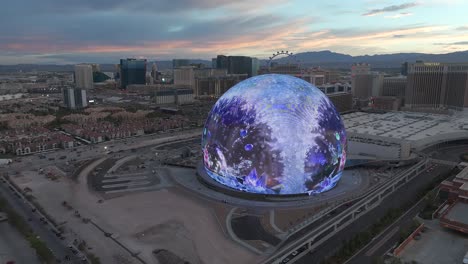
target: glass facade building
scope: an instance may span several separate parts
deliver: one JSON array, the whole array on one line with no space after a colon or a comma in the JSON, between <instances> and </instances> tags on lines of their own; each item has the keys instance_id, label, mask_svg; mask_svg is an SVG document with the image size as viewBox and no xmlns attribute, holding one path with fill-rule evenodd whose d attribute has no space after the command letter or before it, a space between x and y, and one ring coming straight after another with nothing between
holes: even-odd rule
<instances>
[{"instance_id":1,"label":"glass facade building","mask_svg":"<svg viewBox=\"0 0 468 264\"><path fill-rule=\"evenodd\" d=\"M229 56L228 61L229 61L228 68L228 72L231 74L248 74L249 77L253 76L252 75L252 58L244 56Z\"/></svg>"},{"instance_id":2,"label":"glass facade building","mask_svg":"<svg viewBox=\"0 0 468 264\"><path fill-rule=\"evenodd\" d=\"M230 56L218 55L216 59L216 69L227 69L228 74L246 74L250 77L257 75L258 70L259 66L259 62L258 59L245 56Z\"/></svg>"},{"instance_id":3,"label":"glass facade building","mask_svg":"<svg viewBox=\"0 0 468 264\"><path fill-rule=\"evenodd\" d=\"M188 59L173 59L172 63L173 69L185 66L190 66L191 61Z\"/></svg>"},{"instance_id":4,"label":"glass facade building","mask_svg":"<svg viewBox=\"0 0 468 264\"><path fill-rule=\"evenodd\" d=\"M228 57L223 55L218 55L216 59L216 68L219 69L228 69ZM229 71L228 72L229 74Z\"/></svg>"},{"instance_id":5,"label":"glass facade building","mask_svg":"<svg viewBox=\"0 0 468 264\"><path fill-rule=\"evenodd\" d=\"M127 85L134 84L146 84L146 71L147 63L146 59L120 59L120 81L122 89L126 89Z\"/></svg>"}]
</instances>

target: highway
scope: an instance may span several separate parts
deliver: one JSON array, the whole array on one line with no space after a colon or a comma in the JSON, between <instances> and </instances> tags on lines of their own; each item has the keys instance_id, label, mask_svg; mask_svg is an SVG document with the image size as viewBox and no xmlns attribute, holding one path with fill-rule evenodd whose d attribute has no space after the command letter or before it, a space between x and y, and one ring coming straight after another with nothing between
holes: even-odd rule
<instances>
[{"instance_id":1,"label":"highway","mask_svg":"<svg viewBox=\"0 0 468 264\"><path fill-rule=\"evenodd\" d=\"M429 182L441 173L446 173L450 171L450 167L439 165L433 171L429 173L425 170L409 182L384 199L379 206L366 213L358 219L326 241L314 250L294 263L302 263L306 264L313 263L318 263L331 256L343 245L343 241L347 241L353 237L358 233L367 230L391 208L400 208L405 204L412 201L416 196L417 193L424 189Z\"/></svg>"},{"instance_id":2,"label":"highway","mask_svg":"<svg viewBox=\"0 0 468 264\"><path fill-rule=\"evenodd\" d=\"M67 263L89 263L82 260L82 257L75 256L67 246L66 241L61 239L51 230L52 226L47 220L41 221L42 216L36 209L33 213L33 206L22 196L15 191L12 191L12 186L2 177L0 180L0 195L7 200L10 205L29 225L33 231L49 248L53 253L57 259L62 261L66 259L66 255L73 259ZM28 221L29 218L32 221Z\"/></svg>"},{"instance_id":3,"label":"highway","mask_svg":"<svg viewBox=\"0 0 468 264\"><path fill-rule=\"evenodd\" d=\"M424 207L428 203L423 197L391 225L382 232L373 238L371 242L369 243L363 248L348 260L345 264L364 264L368 263L371 264L375 258L385 255L387 252L391 251L393 247L397 244L400 238L400 231L404 230L412 226L413 220Z\"/></svg>"},{"instance_id":4,"label":"highway","mask_svg":"<svg viewBox=\"0 0 468 264\"><path fill-rule=\"evenodd\" d=\"M390 226L378 235L367 245L358 252L345 263L347 264L351 264L372 263L372 259L384 255L391 250L394 245L398 243L399 239L399 232L411 226L413 220L424 207L427 204L425 198L421 199L401 216L401 217ZM444 169L437 166L434 169L433 173L437 174L439 173L443 173ZM457 147L456 149L462 149ZM451 157L449 155L449 160Z\"/></svg>"},{"instance_id":5,"label":"highway","mask_svg":"<svg viewBox=\"0 0 468 264\"><path fill-rule=\"evenodd\" d=\"M8 261L14 261L17 263L38 264L40 263L34 251L30 246L28 242L24 239L18 231L6 221L4 222L0 222L0 263L5 263Z\"/></svg>"}]
</instances>

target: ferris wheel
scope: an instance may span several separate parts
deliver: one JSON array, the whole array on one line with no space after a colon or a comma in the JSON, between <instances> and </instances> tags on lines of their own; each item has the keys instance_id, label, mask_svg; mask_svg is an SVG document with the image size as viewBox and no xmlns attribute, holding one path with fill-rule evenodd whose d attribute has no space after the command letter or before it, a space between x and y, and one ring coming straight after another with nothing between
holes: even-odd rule
<instances>
[{"instance_id":1,"label":"ferris wheel","mask_svg":"<svg viewBox=\"0 0 468 264\"><path fill-rule=\"evenodd\" d=\"M280 50L282 51L277 51L277 52L272 54L269 58L267 66L269 70L271 67L271 65L274 59L280 56L281 56L285 55L288 59L288 63L286 64L295 64L299 66L300 68L300 62L297 58L293 53L286 50L287 51Z\"/></svg>"}]
</instances>

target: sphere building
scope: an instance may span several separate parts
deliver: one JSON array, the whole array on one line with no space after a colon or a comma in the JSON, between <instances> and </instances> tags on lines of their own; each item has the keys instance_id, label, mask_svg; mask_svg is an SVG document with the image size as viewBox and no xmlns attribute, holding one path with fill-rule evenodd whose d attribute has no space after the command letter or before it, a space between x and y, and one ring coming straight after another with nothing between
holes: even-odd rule
<instances>
[{"instance_id":1,"label":"sphere building","mask_svg":"<svg viewBox=\"0 0 468 264\"><path fill-rule=\"evenodd\" d=\"M288 194L319 193L329 190L336 185L342 174L346 158L346 135L343 123L339 114L327 96L314 86L304 80L287 75L267 74L250 78L237 84L220 97L210 112L203 131L202 146L204 167L208 175L221 184L238 190L255 193L284 195Z\"/></svg>"}]
</instances>

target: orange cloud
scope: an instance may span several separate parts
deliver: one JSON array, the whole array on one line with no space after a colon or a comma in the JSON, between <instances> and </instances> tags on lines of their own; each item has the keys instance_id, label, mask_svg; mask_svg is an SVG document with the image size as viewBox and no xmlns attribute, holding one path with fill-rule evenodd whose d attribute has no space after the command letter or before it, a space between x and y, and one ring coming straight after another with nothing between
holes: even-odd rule
<instances>
[{"instance_id":1,"label":"orange cloud","mask_svg":"<svg viewBox=\"0 0 468 264\"><path fill-rule=\"evenodd\" d=\"M444 32L445 26L423 26L404 29L397 29L378 32L363 33L347 36L342 36L336 35L330 32L326 34L322 34L320 38L311 38L310 40L297 43L298 50L321 49L339 46L343 46L343 43L350 47L380 47L383 52L388 47L407 46L411 47L417 42L429 42L428 44L432 43L432 39L427 37L430 34L431 38L444 35L440 32ZM396 38L393 36L404 36L404 38Z\"/></svg>"},{"instance_id":2,"label":"orange cloud","mask_svg":"<svg viewBox=\"0 0 468 264\"><path fill-rule=\"evenodd\" d=\"M124 56L189 56L201 58L208 58L217 54L258 56L266 58L278 50L289 50L296 53L310 50L331 49L338 52L352 53L350 55L359 55L363 53L376 52L413 51L430 52L453 49L458 49L462 47L437 46L433 43L453 43L468 40L468 34L456 34L449 30L447 26L425 26L369 32L341 34L328 30L310 31L309 27L311 23L309 19L296 19L287 23L276 25L263 29L258 32L219 40L194 40L156 41L144 42L133 45L101 45L97 44L82 46L78 43L74 44L60 42L45 38L34 41L13 42L0 45L0 50L44 54L110 54L120 54Z\"/></svg>"},{"instance_id":3,"label":"orange cloud","mask_svg":"<svg viewBox=\"0 0 468 264\"><path fill-rule=\"evenodd\" d=\"M129 52L144 53L148 52L152 53L157 52L163 52L169 50L180 48L185 48L190 46L192 42L190 41L160 41L158 42L147 42L142 45L129 46L121 45L94 45L72 49L67 51L69 52L92 53L110 53Z\"/></svg>"}]
</instances>

